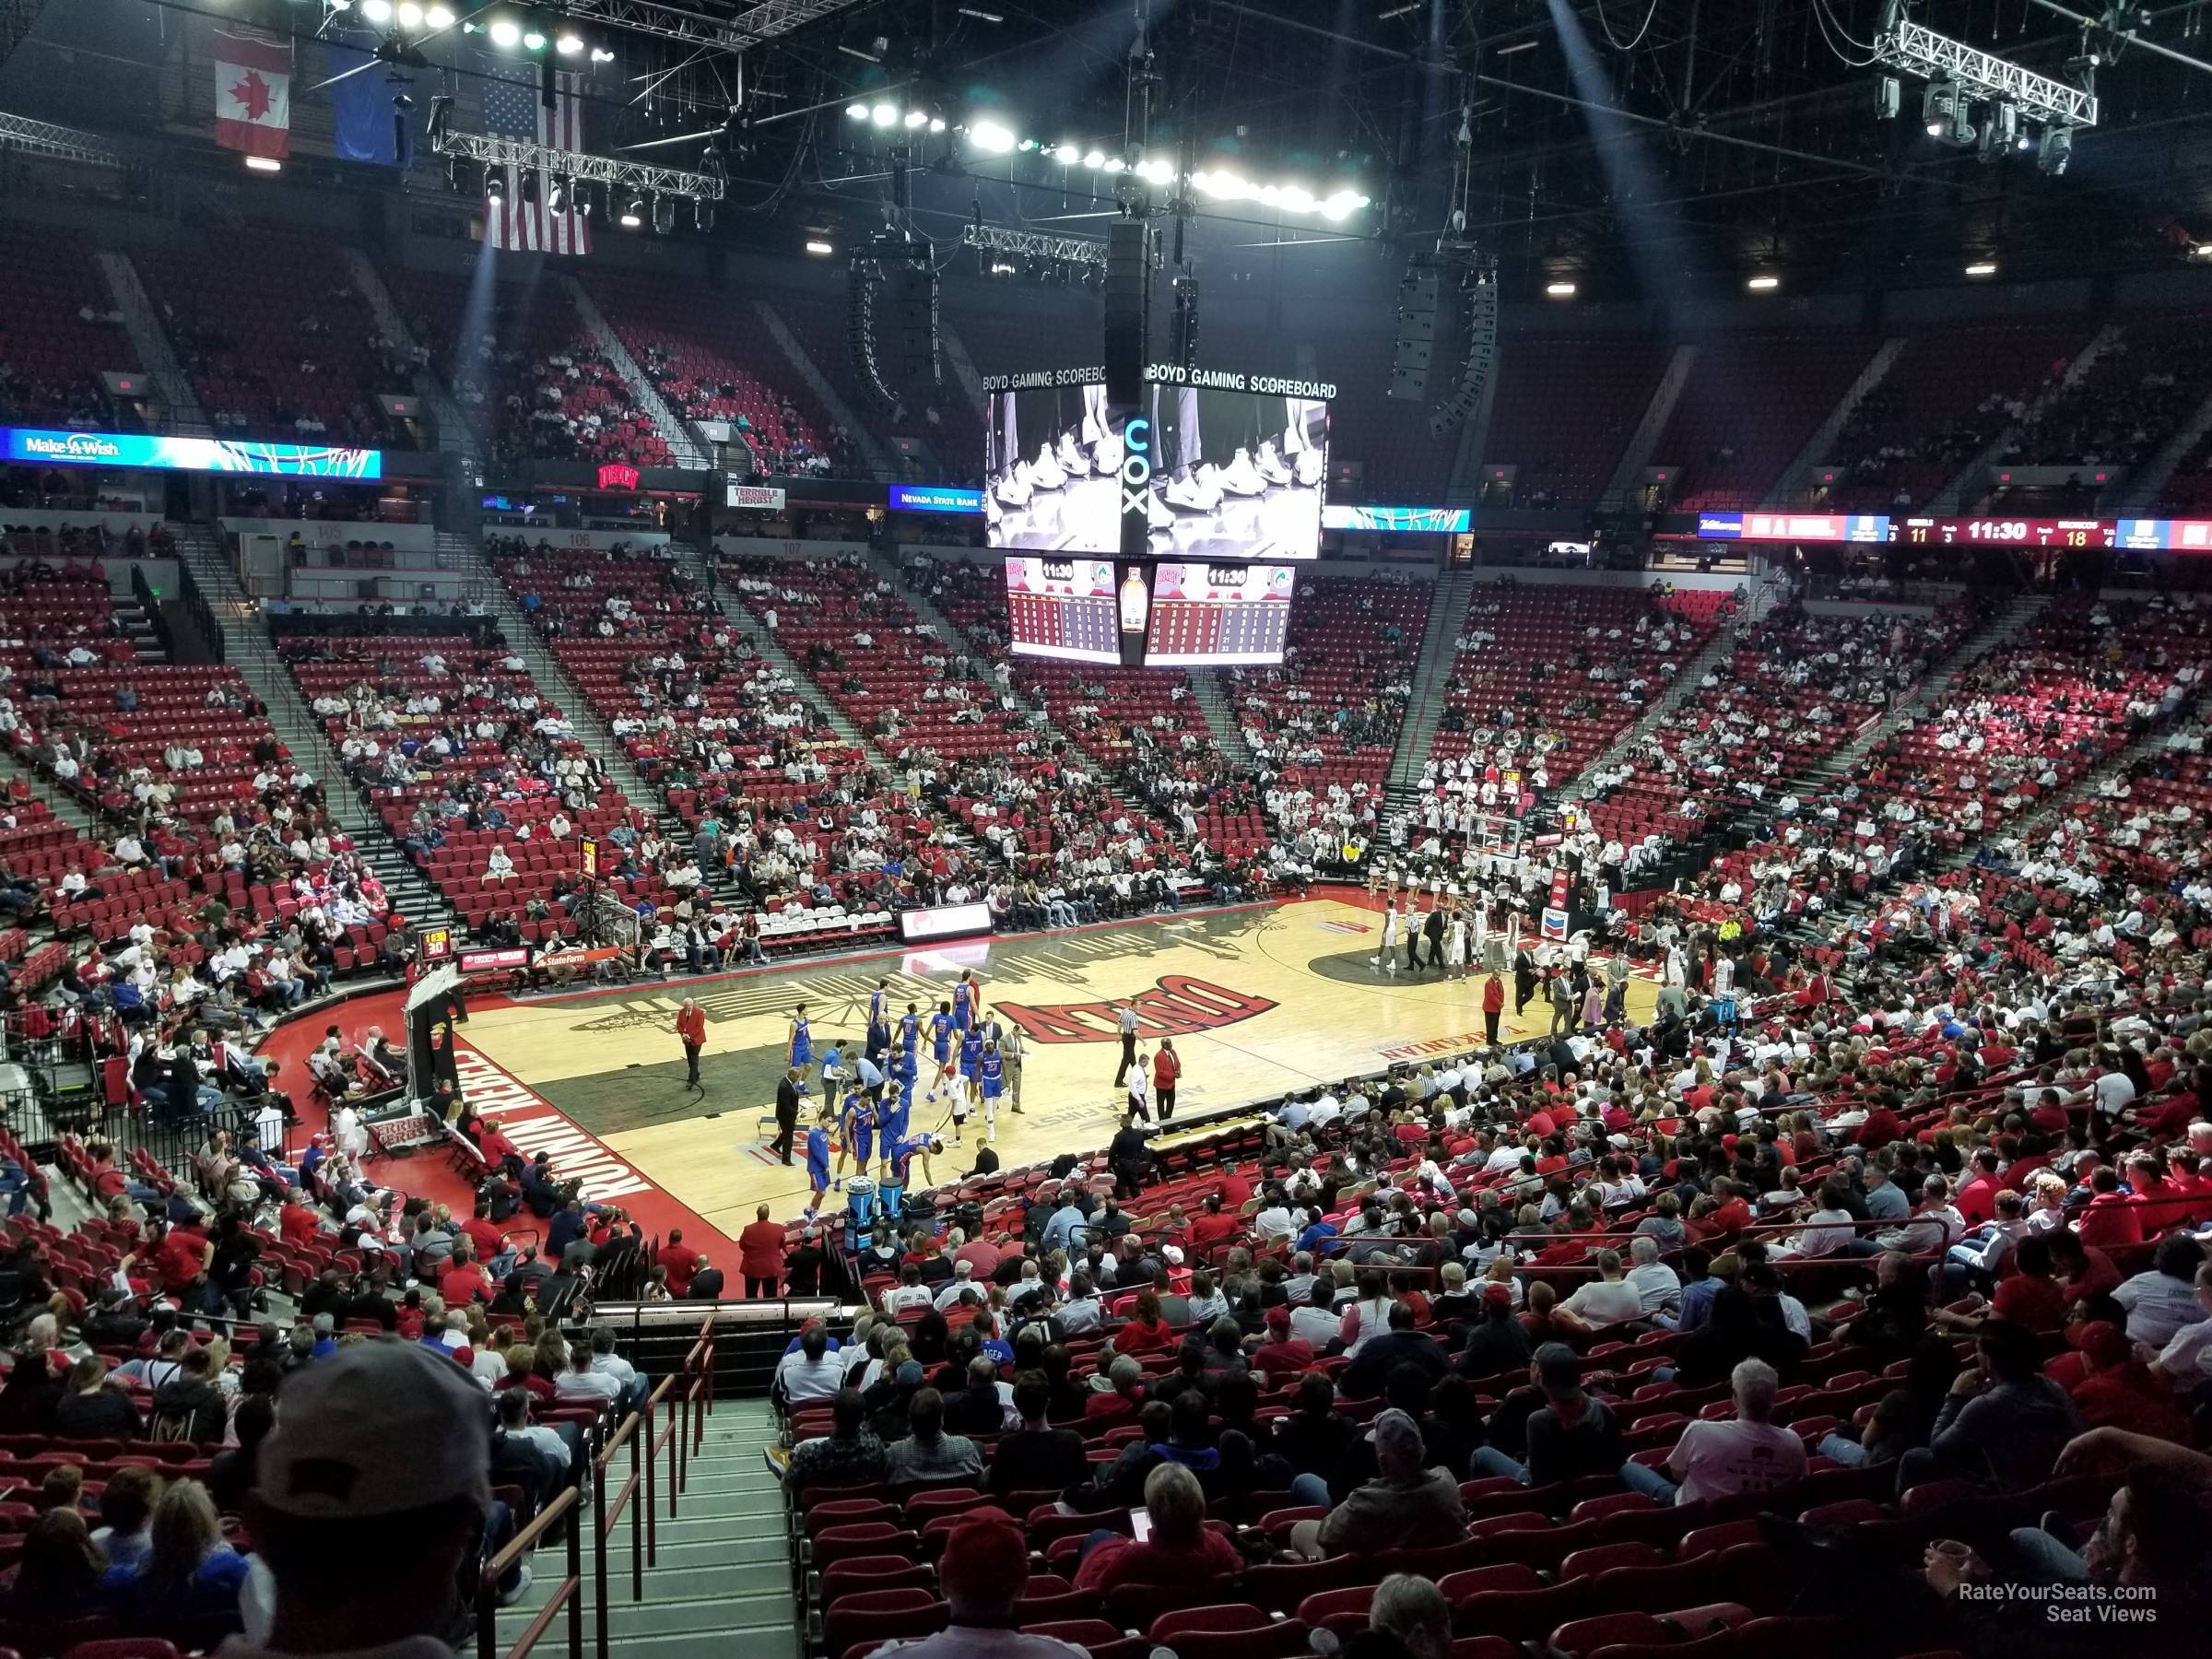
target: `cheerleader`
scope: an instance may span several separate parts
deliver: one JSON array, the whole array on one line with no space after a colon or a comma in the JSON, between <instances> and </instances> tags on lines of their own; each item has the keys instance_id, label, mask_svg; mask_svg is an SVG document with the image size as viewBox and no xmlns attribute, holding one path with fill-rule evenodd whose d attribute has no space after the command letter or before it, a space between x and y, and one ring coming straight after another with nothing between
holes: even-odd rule
<instances>
[{"instance_id":1,"label":"cheerleader","mask_svg":"<svg viewBox=\"0 0 2212 1659\"><path fill-rule=\"evenodd\" d=\"M1464 912L1455 909L1450 913L1444 943L1447 980L1463 980L1466 978L1468 931L1467 918Z\"/></svg>"}]
</instances>

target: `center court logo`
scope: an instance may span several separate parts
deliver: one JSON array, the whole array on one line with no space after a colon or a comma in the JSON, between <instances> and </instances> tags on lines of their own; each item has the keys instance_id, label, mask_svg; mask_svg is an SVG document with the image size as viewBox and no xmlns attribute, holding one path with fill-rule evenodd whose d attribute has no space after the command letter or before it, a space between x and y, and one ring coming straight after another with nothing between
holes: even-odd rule
<instances>
[{"instance_id":1,"label":"center court logo","mask_svg":"<svg viewBox=\"0 0 2212 1659\"><path fill-rule=\"evenodd\" d=\"M1274 1009L1278 1004L1182 973L1162 974L1153 986L1130 997L1137 1016L1137 1035L1147 1041L1225 1029ZM1119 1003L1110 1000L1044 1006L1027 1006L1001 1001L992 1005L992 1012L1019 1029L1030 1041L1051 1044L1118 1041Z\"/></svg>"}]
</instances>

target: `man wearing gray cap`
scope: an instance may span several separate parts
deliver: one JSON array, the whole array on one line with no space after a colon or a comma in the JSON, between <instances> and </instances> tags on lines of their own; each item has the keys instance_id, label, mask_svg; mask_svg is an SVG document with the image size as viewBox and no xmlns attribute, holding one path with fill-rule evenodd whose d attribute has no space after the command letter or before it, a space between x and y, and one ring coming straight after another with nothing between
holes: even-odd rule
<instances>
[{"instance_id":1,"label":"man wearing gray cap","mask_svg":"<svg viewBox=\"0 0 2212 1659\"><path fill-rule=\"evenodd\" d=\"M245 1597L248 1636L225 1646L229 1659L278 1655L375 1655L375 1659L448 1659L460 1585L473 1585L481 1552L512 1535L512 1519L489 1494L489 1420L482 1390L463 1369L421 1345L385 1339L355 1344L292 1375L284 1391L276 1428L261 1446L249 1516L258 1552L273 1582L273 1607L260 1605L267 1585L249 1585ZM503 1600L519 1594L527 1578L521 1569L501 1588Z\"/></svg>"},{"instance_id":2,"label":"man wearing gray cap","mask_svg":"<svg viewBox=\"0 0 2212 1659\"><path fill-rule=\"evenodd\" d=\"M1393 1407L1378 1416L1371 1432L1378 1476L1347 1494L1323 1520L1298 1523L1289 1536L1292 1548L1312 1559L1330 1554L1367 1555L1455 1536L1465 1529L1466 1515L1455 1478L1443 1467L1428 1467L1421 1428L1408 1413ZM1300 1483L1313 1483L1313 1477L1300 1477Z\"/></svg>"}]
</instances>

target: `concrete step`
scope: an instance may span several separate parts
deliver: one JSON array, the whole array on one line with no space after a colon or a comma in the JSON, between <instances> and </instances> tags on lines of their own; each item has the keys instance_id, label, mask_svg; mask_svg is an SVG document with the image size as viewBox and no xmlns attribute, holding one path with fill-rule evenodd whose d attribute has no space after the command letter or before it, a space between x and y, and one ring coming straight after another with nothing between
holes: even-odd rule
<instances>
[{"instance_id":1,"label":"concrete step","mask_svg":"<svg viewBox=\"0 0 2212 1659\"><path fill-rule=\"evenodd\" d=\"M772 1580L754 1594L731 1594L725 1586L732 1575L724 1573L678 1575L658 1590L649 1584L647 1602L630 1604L626 1583L618 1585L607 1609L610 1636L650 1636L713 1631L727 1633L781 1626L788 1629L794 1617L788 1573L780 1569L746 1570L772 1572ZM508 1618L516 1620L516 1629L543 1605L559 1581L559 1557L540 1568L534 1564L534 1581L520 1601L502 1612L502 1635ZM687 1579L700 1594L681 1598L670 1593ZM586 1637L594 1620L588 1595L591 1577L586 1565Z\"/></svg>"},{"instance_id":2,"label":"concrete step","mask_svg":"<svg viewBox=\"0 0 2212 1659\"><path fill-rule=\"evenodd\" d=\"M730 1632L712 1631L610 1638L610 1653L625 1659L730 1659ZM802 1659L803 1646L798 1631L788 1620L780 1626L762 1626L744 1631L746 1659Z\"/></svg>"},{"instance_id":3,"label":"concrete step","mask_svg":"<svg viewBox=\"0 0 2212 1659\"><path fill-rule=\"evenodd\" d=\"M665 1506L656 1526L656 1540L664 1552L672 1543L688 1545L718 1539L735 1550L741 1545L747 1552L758 1542L783 1539L788 1532L781 1507L740 1517L730 1513L704 1514L687 1500L681 1516L672 1520L666 1516ZM626 1549L628 1532L626 1520L619 1528ZM610 1551L617 1541L609 1538Z\"/></svg>"},{"instance_id":4,"label":"concrete step","mask_svg":"<svg viewBox=\"0 0 2212 1659\"><path fill-rule=\"evenodd\" d=\"M790 1551L783 1536L734 1537L719 1534L677 1542L664 1530L656 1535L654 1561L647 1567L648 1595L653 1595L655 1578L664 1573L706 1568L749 1573L765 1571L775 1576L765 1583L731 1583L728 1587L742 1594L772 1586L788 1578ZM627 1575L630 1559L626 1521L618 1529L623 1542L618 1549L610 1539L608 1557L611 1571ZM626 1588L617 1587L617 1599L628 1594Z\"/></svg>"},{"instance_id":5,"label":"concrete step","mask_svg":"<svg viewBox=\"0 0 2212 1659\"><path fill-rule=\"evenodd\" d=\"M712 1554L713 1544L686 1545L681 1554L664 1542L660 1551L660 1564L645 1572L645 1601L634 1604L629 1598L629 1559L609 1561L610 1629L621 1627L625 1614L641 1613L653 1606L707 1601L753 1601L762 1597L782 1597L788 1606L791 1578L788 1557L733 1564L725 1555ZM541 1606L559 1580L564 1558L559 1549L540 1552L533 1564L533 1582L515 1609L533 1612ZM584 1579L586 1605L591 1606L592 1571L587 1550Z\"/></svg>"}]
</instances>

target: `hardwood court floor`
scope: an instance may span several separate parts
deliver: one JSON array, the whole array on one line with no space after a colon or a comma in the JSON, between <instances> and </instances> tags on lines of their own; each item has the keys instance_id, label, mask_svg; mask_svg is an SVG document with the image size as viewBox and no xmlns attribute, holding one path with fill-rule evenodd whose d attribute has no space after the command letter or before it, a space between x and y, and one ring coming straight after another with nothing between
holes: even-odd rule
<instances>
[{"instance_id":1,"label":"hardwood court floor","mask_svg":"<svg viewBox=\"0 0 2212 1659\"><path fill-rule=\"evenodd\" d=\"M1124 1093L1112 1082L1119 1053L1112 1002L1137 996L1146 1052L1171 1034L1185 1067L1178 1111L1229 1104L1377 1070L1389 1062L1459 1053L1482 1041L1482 974L1452 982L1435 972L1384 974L1371 963L1380 941L1375 912L1337 899L1318 899L1001 940L988 940L709 980L658 982L583 994L479 1005L463 1037L706 1220L734 1235L766 1201L779 1218L796 1213L806 1190L800 1168L784 1169L765 1154L761 1122L771 1107L793 1006L807 1002L817 1061L835 1037L863 1041L867 994L888 976L894 1020L911 1000L926 1015L967 967L975 971L987 1006L1028 1034L1022 1116L1000 1111L996 1149L1009 1167L1102 1146L1118 1125ZM698 998L707 1017L702 1095L688 1088L672 1020L687 994ZM1516 1019L1508 976L1504 1040L1542 1034L1549 1011L1535 1002ZM969 1171L981 1115L970 1122L966 1150L947 1147L932 1170L936 1180ZM1649 1017L1654 987L1641 978L1630 985L1630 1018ZM916 1097L912 1123L934 1127L947 1111Z\"/></svg>"}]
</instances>

